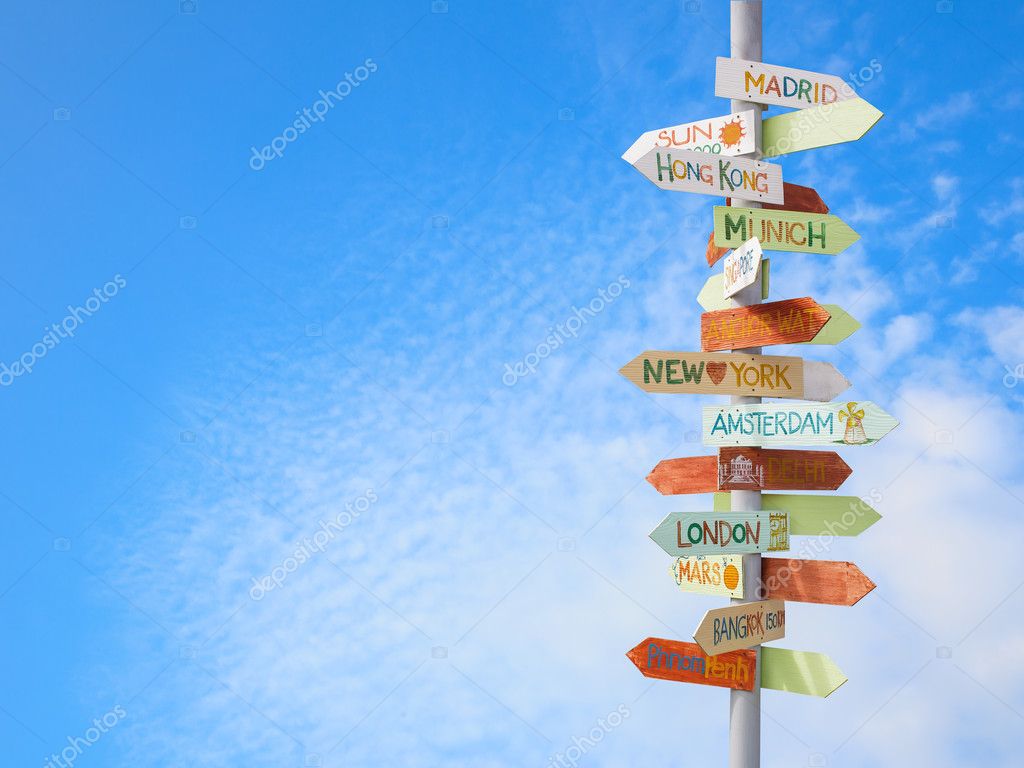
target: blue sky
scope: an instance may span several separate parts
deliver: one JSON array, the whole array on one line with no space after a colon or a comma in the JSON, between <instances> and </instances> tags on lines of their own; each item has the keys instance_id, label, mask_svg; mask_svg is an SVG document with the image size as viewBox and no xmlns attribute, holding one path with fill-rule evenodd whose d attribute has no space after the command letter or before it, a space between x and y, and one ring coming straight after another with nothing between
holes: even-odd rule
<instances>
[{"instance_id":1,"label":"blue sky","mask_svg":"<svg viewBox=\"0 0 1024 768\"><path fill-rule=\"evenodd\" d=\"M195 13L175 2L7 4L0 34L0 180L6 257L0 270L0 403L7 436L1 470L0 737L5 765L42 766L77 738L74 766L546 765L598 726L602 734L578 765L724 763L729 699L723 690L645 680L622 655L647 635L686 639L716 598L679 594L649 532L668 511L706 508L709 497L660 497L643 479L659 459L711 452L698 441L700 397L645 396L616 372L642 349L696 349L713 198L658 191L618 157L641 132L729 111L714 95L714 57L728 54L728 3L564 3L401 3L199 3ZM856 561L879 587L854 608L792 604L783 647L829 653L851 680L828 700L764 692L764 765L1018 765L1024 702L1024 597L1016 547L1024 533L1024 472L1018 456L1024 386L1024 202L1022 10L1011 3L868 2L765 4L765 61L848 77L877 62L879 72L857 90L886 115L860 142L780 158L786 180L812 186L863 238L840 257L773 254L772 299L807 296L846 307L865 327L838 347L775 350L833 362L853 381L850 398L876 401L903 422L882 444L843 453L854 470L842 493L876 497L883 519L859 538L835 543L827 558ZM509 385L502 374L611 284L629 285L527 376ZM348 75L358 83L257 171L249 160ZM23 358L33 367L4 377ZM272 590L254 586L276 571Z\"/></svg>"}]
</instances>

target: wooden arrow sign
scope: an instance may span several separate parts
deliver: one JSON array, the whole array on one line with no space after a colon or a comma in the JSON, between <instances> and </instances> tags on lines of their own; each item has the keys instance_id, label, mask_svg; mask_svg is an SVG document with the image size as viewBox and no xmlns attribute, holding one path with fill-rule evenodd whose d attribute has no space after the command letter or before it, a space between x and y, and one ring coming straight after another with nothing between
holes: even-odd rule
<instances>
[{"instance_id":1,"label":"wooden arrow sign","mask_svg":"<svg viewBox=\"0 0 1024 768\"><path fill-rule=\"evenodd\" d=\"M697 555L677 557L669 570L678 586L683 592L725 596L742 599L744 592L743 569L743 559L742 555Z\"/></svg>"},{"instance_id":2,"label":"wooden arrow sign","mask_svg":"<svg viewBox=\"0 0 1024 768\"><path fill-rule=\"evenodd\" d=\"M821 697L827 697L848 680L829 657L821 653L794 651L787 649L766 646L761 648L761 687L771 689Z\"/></svg>"},{"instance_id":3,"label":"wooden arrow sign","mask_svg":"<svg viewBox=\"0 0 1024 768\"><path fill-rule=\"evenodd\" d=\"M724 297L724 273L718 273L709 277L697 297L697 301L705 311L733 308L741 306L735 299ZM770 259L762 258L756 282L760 281L761 289L761 299L766 300L769 295L769 277Z\"/></svg>"},{"instance_id":4,"label":"wooden arrow sign","mask_svg":"<svg viewBox=\"0 0 1024 768\"><path fill-rule=\"evenodd\" d=\"M786 513L742 512L707 513L697 512L674 512L668 514L648 536L666 552L676 557L688 555L712 554L749 554L768 551L786 551L789 547L788 520Z\"/></svg>"},{"instance_id":5,"label":"wooden arrow sign","mask_svg":"<svg viewBox=\"0 0 1024 768\"><path fill-rule=\"evenodd\" d=\"M784 202L780 204L774 204L766 203L761 206L765 209L826 214L829 213L829 208L816 190L811 187L803 186L788 182L783 183ZM726 198L726 205L732 205L731 198Z\"/></svg>"},{"instance_id":6,"label":"wooden arrow sign","mask_svg":"<svg viewBox=\"0 0 1024 768\"><path fill-rule=\"evenodd\" d=\"M707 445L741 445L764 446L791 445L867 445L875 443L898 425L898 421L873 403L851 401L844 405L839 403L822 403L769 404L703 407L703 442Z\"/></svg>"},{"instance_id":7,"label":"wooden arrow sign","mask_svg":"<svg viewBox=\"0 0 1024 768\"><path fill-rule=\"evenodd\" d=\"M719 155L681 150L667 150L656 148L649 151L634 163L634 167L659 188L667 190L724 196L731 195L743 200L781 203L783 199L782 172L780 166L740 157L726 158Z\"/></svg>"},{"instance_id":8,"label":"wooden arrow sign","mask_svg":"<svg viewBox=\"0 0 1024 768\"><path fill-rule=\"evenodd\" d=\"M857 140L873 127L884 114L862 98L853 99L795 112L785 113L763 121L763 156L772 157Z\"/></svg>"},{"instance_id":9,"label":"wooden arrow sign","mask_svg":"<svg viewBox=\"0 0 1024 768\"><path fill-rule=\"evenodd\" d=\"M863 500L855 496L818 495L806 494L795 495L763 493L760 498L762 510L783 511L789 512L790 535L824 536L857 536L882 518L877 511ZM714 508L718 513L731 511L731 501L729 493L714 493Z\"/></svg>"},{"instance_id":10,"label":"wooden arrow sign","mask_svg":"<svg viewBox=\"0 0 1024 768\"><path fill-rule=\"evenodd\" d=\"M755 151L753 126L755 117L753 109L741 112L645 132L633 144L621 157L632 165L653 148L676 150L686 150L727 156L746 155Z\"/></svg>"},{"instance_id":11,"label":"wooden arrow sign","mask_svg":"<svg viewBox=\"0 0 1024 768\"><path fill-rule=\"evenodd\" d=\"M706 456L661 460L646 478L662 495L705 493L722 490L836 490L853 471L834 451L774 450L752 447L719 448L719 456Z\"/></svg>"},{"instance_id":12,"label":"wooden arrow sign","mask_svg":"<svg viewBox=\"0 0 1024 768\"><path fill-rule=\"evenodd\" d=\"M625 654L643 675L650 678L715 686L748 691L753 689L756 665L756 652L748 650L730 652L714 657L708 657L697 644L649 637Z\"/></svg>"},{"instance_id":13,"label":"wooden arrow sign","mask_svg":"<svg viewBox=\"0 0 1024 768\"><path fill-rule=\"evenodd\" d=\"M698 645L709 655L713 655L750 648L785 636L785 606L783 601L771 599L732 605L707 611L693 636Z\"/></svg>"},{"instance_id":14,"label":"wooden arrow sign","mask_svg":"<svg viewBox=\"0 0 1024 768\"><path fill-rule=\"evenodd\" d=\"M745 447L719 448L718 467L719 490L836 490L853 471L834 451L776 450Z\"/></svg>"},{"instance_id":15,"label":"wooden arrow sign","mask_svg":"<svg viewBox=\"0 0 1024 768\"><path fill-rule=\"evenodd\" d=\"M854 605L877 586L854 564L846 562L777 558L761 558L761 581L765 598L789 601L848 606Z\"/></svg>"},{"instance_id":16,"label":"wooden arrow sign","mask_svg":"<svg viewBox=\"0 0 1024 768\"><path fill-rule=\"evenodd\" d=\"M852 87L836 76L740 59L717 57L716 62L715 96L762 104L790 107L800 110L854 98L856 94Z\"/></svg>"},{"instance_id":17,"label":"wooden arrow sign","mask_svg":"<svg viewBox=\"0 0 1024 768\"><path fill-rule=\"evenodd\" d=\"M762 209L825 214L829 212L828 207L814 188L783 182L784 200L783 204L762 203ZM715 246L715 232L711 231L709 237L705 255L708 265L712 266L720 259L729 252L730 248ZM731 198L726 198L726 205L731 205Z\"/></svg>"},{"instance_id":18,"label":"wooden arrow sign","mask_svg":"<svg viewBox=\"0 0 1024 768\"><path fill-rule=\"evenodd\" d=\"M763 255L760 245L756 238L752 238L726 256L723 273L723 299L730 298L745 288L757 281L759 269Z\"/></svg>"},{"instance_id":19,"label":"wooden arrow sign","mask_svg":"<svg viewBox=\"0 0 1024 768\"><path fill-rule=\"evenodd\" d=\"M646 392L664 393L739 395L811 400L826 402L831 400L851 385L831 364L793 357L661 351L649 350L636 357L620 369L621 374Z\"/></svg>"},{"instance_id":20,"label":"wooden arrow sign","mask_svg":"<svg viewBox=\"0 0 1024 768\"><path fill-rule=\"evenodd\" d=\"M714 242L716 246L734 248L752 237L757 237L763 249L835 255L843 251L859 239L859 235L837 216L778 210L771 210L721 206L714 206Z\"/></svg>"},{"instance_id":21,"label":"wooden arrow sign","mask_svg":"<svg viewBox=\"0 0 1024 768\"><path fill-rule=\"evenodd\" d=\"M800 298L713 311L704 313L701 318L702 348L706 351L738 349L768 345L798 343L837 344L860 328L860 323L840 308L834 317L824 305L820 305L809 297Z\"/></svg>"}]
</instances>

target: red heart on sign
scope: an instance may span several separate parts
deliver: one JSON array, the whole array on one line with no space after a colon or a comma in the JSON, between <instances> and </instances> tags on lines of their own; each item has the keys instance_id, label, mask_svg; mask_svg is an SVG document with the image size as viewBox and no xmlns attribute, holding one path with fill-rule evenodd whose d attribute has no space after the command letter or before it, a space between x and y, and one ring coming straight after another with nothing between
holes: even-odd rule
<instances>
[{"instance_id":1,"label":"red heart on sign","mask_svg":"<svg viewBox=\"0 0 1024 768\"><path fill-rule=\"evenodd\" d=\"M716 385L720 384L723 380L725 376L727 368L726 363L722 362L708 362L706 366L707 373Z\"/></svg>"}]
</instances>

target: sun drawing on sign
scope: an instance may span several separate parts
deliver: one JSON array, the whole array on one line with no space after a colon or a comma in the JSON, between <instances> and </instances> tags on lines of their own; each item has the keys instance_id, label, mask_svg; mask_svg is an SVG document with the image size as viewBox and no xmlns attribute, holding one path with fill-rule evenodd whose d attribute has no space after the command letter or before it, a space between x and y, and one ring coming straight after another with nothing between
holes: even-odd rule
<instances>
[{"instance_id":1,"label":"sun drawing on sign","mask_svg":"<svg viewBox=\"0 0 1024 768\"><path fill-rule=\"evenodd\" d=\"M737 587L739 580L739 572L735 565L731 564L727 564L724 570L724 583L728 590L732 590Z\"/></svg>"},{"instance_id":2,"label":"sun drawing on sign","mask_svg":"<svg viewBox=\"0 0 1024 768\"><path fill-rule=\"evenodd\" d=\"M719 133L719 137L725 147L732 147L738 145L745 135L745 132L741 120L737 119L722 126Z\"/></svg>"}]
</instances>

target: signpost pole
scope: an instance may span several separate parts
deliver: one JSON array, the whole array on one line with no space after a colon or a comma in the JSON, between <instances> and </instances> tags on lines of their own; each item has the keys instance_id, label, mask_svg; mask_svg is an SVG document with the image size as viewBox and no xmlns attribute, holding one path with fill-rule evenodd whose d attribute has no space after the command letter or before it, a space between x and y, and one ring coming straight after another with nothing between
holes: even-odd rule
<instances>
[{"instance_id":1,"label":"signpost pole","mask_svg":"<svg viewBox=\"0 0 1024 768\"><path fill-rule=\"evenodd\" d=\"M760 768L761 671L761 647L756 645L753 649L757 655L752 691L730 690L729 753L729 768ZM762 0L730 0L730 57L753 61L762 61ZM743 555L744 599L731 599L733 604L760 600L761 554ZM754 127L755 149L754 158L759 158L762 146L762 113L760 105L731 99L731 110L735 112L751 109L755 111ZM760 491L731 491L731 510L736 511L757 511L761 509ZM760 283L755 283L736 294L733 298L741 305L757 304L762 300ZM762 402L760 397L733 396L729 401L733 404L752 404ZM732 199L729 204L750 207L761 207L757 203ZM740 351L760 355L761 348Z\"/></svg>"}]
</instances>

